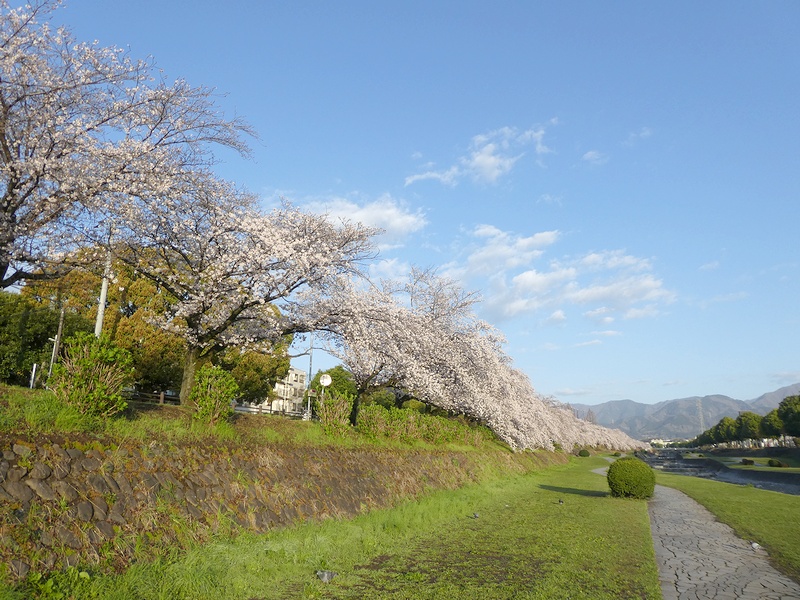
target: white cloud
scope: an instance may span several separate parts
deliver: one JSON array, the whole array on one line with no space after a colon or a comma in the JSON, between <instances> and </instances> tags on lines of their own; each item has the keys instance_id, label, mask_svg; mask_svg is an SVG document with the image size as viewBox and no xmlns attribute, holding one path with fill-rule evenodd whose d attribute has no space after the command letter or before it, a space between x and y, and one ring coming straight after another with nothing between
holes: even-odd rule
<instances>
[{"instance_id":1,"label":"white cloud","mask_svg":"<svg viewBox=\"0 0 800 600\"><path fill-rule=\"evenodd\" d=\"M627 320L636 319L649 318L658 316L663 313L654 305L650 305L644 307L627 309L622 317Z\"/></svg>"},{"instance_id":2,"label":"white cloud","mask_svg":"<svg viewBox=\"0 0 800 600\"><path fill-rule=\"evenodd\" d=\"M595 339L593 340L592 340L575 344L575 347L586 347L590 346L601 345L603 341Z\"/></svg>"},{"instance_id":3,"label":"white cloud","mask_svg":"<svg viewBox=\"0 0 800 600\"><path fill-rule=\"evenodd\" d=\"M539 295L547 294L552 289L558 287L561 283L565 283L574 280L577 275L577 271L573 268L563 268L546 272L539 272L534 269L531 269L513 277L512 284L517 291L526 295L538 294Z\"/></svg>"},{"instance_id":4,"label":"white cloud","mask_svg":"<svg viewBox=\"0 0 800 600\"><path fill-rule=\"evenodd\" d=\"M457 159L452 166L440 169L429 168L423 172L405 177L405 186L424 180L434 180L449 186L454 186L466 177L477 183L486 184L496 183L499 179L511 172L516 163L525 155L525 148L532 146L538 162L543 156L553 151L544 143L545 127L537 127L521 131L513 127L504 127L487 133L474 136L465 154ZM555 125L558 120L552 120L550 124Z\"/></svg>"},{"instance_id":5,"label":"white cloud","mask_svg":"<svg viewBox=\"0 0 800 600\"><path fill-rule=\"evenodd\" d=\"M633 319L660 314L660 308L674 301L675 296L653 272L652 260L631 255L622 250L596 251L577 256L545 259L545 253L550 253L560 240L562 234L556 230L525 236L502 230L486 223L471 231L473 245L459 267L451 266L451 272L457 272L466 287L483 289L483 306L490 321L547 311L543 323L552 323L565 318L567 306L584 306L583 318L605 326L619 319Z\"/></svg>"},{"instance_id":6,"label":"white cloud","mask_svg":"<svg viewBox=\"0 0 800 600\"><path fill-rule=\"evenodd\" d=\"M605 337L613 337L622 335L623 334L619 331L613 330L607 330L603 331L593 331L592 334L595 335Z\"/></svg>"},{"instance_id":7,"label":"white cloud","mask_svg":"<svg viewBox=\"0 0 800 600\"><path fill-rule=\"evenodd\" d=\"M411 265L404 261L395 258L393 259L385 259L371 262L369 266L369 275L371 280L376 281L383 280L400 281L406 279L411 271Z\"/></svg>"},{"instance_id":8,"label":"white cloud","mask_svg":"<svg viewBox=\"0 0 800 600\"><path fill-rule=\"evenodd\" d=\"M624 143L626 145L631 146L635 144L639 141L649 138L652 134L652 130L648 127L641 127L638 131L630 133Z\"/></svg>"},{"instance_id":9,"label":"white cloud","mask_svg":"<svg viewBox=\"0 0 800 600\"><path fill-rule=\"evenodd\" d=\"M501 150L496 143L488 143L472 151L469 157L465 157L460 160L465 172L470 173L473 179L478 182L494 183L502 176L510 172L514 165L522 155L512 156L503 155Z\"/></svg>"},{"instance_id":10,"label":"white cloud","mask_svg":"<svg viewBox=\"0 0 800 600\"><path fill-rule=\"evenodd\" d=\"M395 199L386 194L376 199L360 203L347 198L338 197L304 202L303 206L315 212L327 214L333 217L359 222L372 227L380 228L383 232L377 239L380 247L384 249L400 245L408 236L421 230L428 224L422 209L411 210L404 201Z\"/></svg>"},{"instance_id":11,"label":"white cloud","mask_svg":"<svg viewBox=\"0 0 800 600\"><path fill-rule=\"evenodd\" d=\"M605 324L609 324L615 321L615 317L610 314L612 310L607 307L599 307L599 308L587 311L582 314L589 319L594 320L600 323Z\"/></svg>"},{"instance_id":12,"label":"white cloud","mask_svg":"<svg viewBox=\"0 0 800 600\"><path fill-rule=\"evenodd\" d=\"M651 269L651 265L649 260L631 256L626 254L623 250L611 250L613 251L591 252L580 259L581 264L586 267L593 270L606 269L604 270L625 269L630 269L639 271Z\"/></svg>"},{"instance_id":13,"label":"white cloud","mask_svg":"<svg viewBox=\"0 0 800 600\"><path fill-rule=\"evenodd\" d=\"M546 323L551 324L557 324L565 322L567 319L566 315L564 311L560 309L555 311L547 318Z\"/></svg>"},{"instance_id":14,"label":"white cloud","mask_svg":"<svg viewBox=\"0 0 800 600\"><path fill-rule=\"evenodd\" d=\"M437 180L444 185L453 186L456 184L461 175L459 168L454 166L445 171L429 171L415 175L409 176L405 178L405 187L419 181L430 180Z\"/></svg>"},{"instance_id":15,"label":"white cloud","mask_svg":"<svg viewBox=\"0 0 800 600\"><path fill-rule=\"evenodd\" d=\"M597 166L603 165L609 161L609 157L599 151L595 150L591 150L583 154L582 159L584 161Z\"/></svg>"},{"instance_id":16,"label":"white cloud","mask_svg":"<svg viewBox=\"0 0 800 600\"><path fill-rule=\"evenodd\" d=\"M702 265L699 268L700 271L706 271L715 270L719 268L720 266L720 262L716 260L709 262Z\"/></svg>"},{"instance_id":17,"label":"white cloud","mask_svg":"<svg viewBox=\"0 0 800 600\"><path fill-rule=\"evenodd\" d=\"M473 232L474 237L485 241L471 252L467 259L466 269L471 273L490 274L526 266L541 255L544 248L556 242L561 233L556 230L552 231L540 232L530 236L520 236L508 233L490 225L478 225Z\"/></svg>"},{"instance_id":18,"label":"white cloud","mask_svg":"<svg viewBox=\"0 0 800 600\"><path fill-rule=\"evenodd\" d=\"M609 279L586 285L571 285L563 291L565 298L574 304L593 304L598 303L621 307L625 307L633 303L645 301L671 300L672 294L662 287L662 281L649 274L640 275L634 274L630 275L611 275Z\"/></svg>"},{"instance_id":19,"label":"white cloud","mask_svg":"<svg viewBox=\"0 0 800 600\"><path fill-rule=\"evenodd\" d=\"M777 372L772 374L772 379L779 385L787 385L795 383L800 381L800 371L786 371L784 372Z\"/></svg>"},{"instance_id":20,"label":"white cloud","mask_svg":"<svg viewBox=\"0 0 800 600\"><path fill-rule=\"evenodd\" d=\"M555 391L555 396L559 397L574 396L583 396L588 395L593 392L583 389L563 388Z\"/></svg>"},{"instance_id":21,"label":"white cloud","mask_svg":"<svg viewBox=\"0 0 800 600\"><path fill-rule=\"evenodd\" d=\"M551 204L560 205L562 204L562 199L560 196L556 196L546 193L539 196L537 203Z\"/></svg>"}]
</instances>

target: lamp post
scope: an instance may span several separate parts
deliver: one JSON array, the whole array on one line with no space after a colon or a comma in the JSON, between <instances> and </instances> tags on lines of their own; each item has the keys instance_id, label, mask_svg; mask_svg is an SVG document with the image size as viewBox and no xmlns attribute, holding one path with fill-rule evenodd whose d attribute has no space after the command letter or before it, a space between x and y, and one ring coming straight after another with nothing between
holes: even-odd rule
<instances>
[{"instance_id":1,"label":"lamp post","mask_svg":"<svg viewBox=\"0 0 800 600\"><path fill-rule=\"evenodd\" d=\"M321 393L320 402L324 402L324 394L325 388L329 386L332 382L332 379L330 375L325 373L320 376L319 382L322 387Z\"/></svg>"}]
</instances>

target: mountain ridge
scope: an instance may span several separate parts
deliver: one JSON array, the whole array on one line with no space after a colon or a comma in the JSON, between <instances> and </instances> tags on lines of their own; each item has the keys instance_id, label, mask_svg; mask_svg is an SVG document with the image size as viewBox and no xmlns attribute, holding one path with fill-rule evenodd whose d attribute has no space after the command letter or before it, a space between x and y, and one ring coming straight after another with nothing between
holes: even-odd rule
<instances>
[{"instance_id":1,"label":"mountain ridge","mask_svg":"<svg viewBox=\"0 0 800 600\"><path fill-rule=\"evenodd\" d=\"M776 408L785 397L800 394L800 382L761 395L751 400L738 400L719 394L674 399L651 404L640 403L629 399L611 401L595 405L569 403L578 416L585 419L594 415L595 422L599 425L620 430L638 440L663 439L691 439L716 424L725 416L735 418L741 411L750 411L763 415Z\"/></svg>"}]
</instances>

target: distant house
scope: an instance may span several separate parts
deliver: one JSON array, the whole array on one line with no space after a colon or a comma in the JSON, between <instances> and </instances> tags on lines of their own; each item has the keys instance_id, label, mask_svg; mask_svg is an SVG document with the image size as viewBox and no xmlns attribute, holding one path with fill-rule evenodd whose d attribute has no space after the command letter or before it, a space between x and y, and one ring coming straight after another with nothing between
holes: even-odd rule
<instances>
[{"instance_id":1,"label":"distant house","mask_svg":"<svg viewBox=\"0 0 800 600\"><path fill-rule=\"evenodd\" d=\"M272 412L302 413L305 409L304 398L307 374L303 371L291 366L285 378L277 381L274 387L274 392L275 398L272 400L271 407Z\"/></svg>"}]
</instances>

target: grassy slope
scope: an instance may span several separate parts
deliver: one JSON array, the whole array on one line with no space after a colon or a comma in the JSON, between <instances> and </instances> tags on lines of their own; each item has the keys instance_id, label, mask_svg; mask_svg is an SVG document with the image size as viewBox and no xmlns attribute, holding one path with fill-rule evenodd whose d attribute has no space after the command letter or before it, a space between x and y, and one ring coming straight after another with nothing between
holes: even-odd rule
<instances>
[{"instance_id":1,"label":"grassy slope","mask_svg":"<svg viewBox=\"0 0 800 600\"><path fill-rule=\"evenodd\" d=\"M306 524L262 536L246 535L204 545L173 561L138 565L121 576L82 579L74 573L57 577L52 585L68 597L83 598L259 599L278 598L527 598L531 599L584 598L598 599L659 598L660 594L645 503L611 498L604 479L589 470L608 463L598 458L572 460L570 464L524 476L495 481L448 492L439 492L392 510L378 511L351 520ZM330 584L321 583L314 574L317 569L330 569L339 573Z\"/></svg>"}]
</instances>

